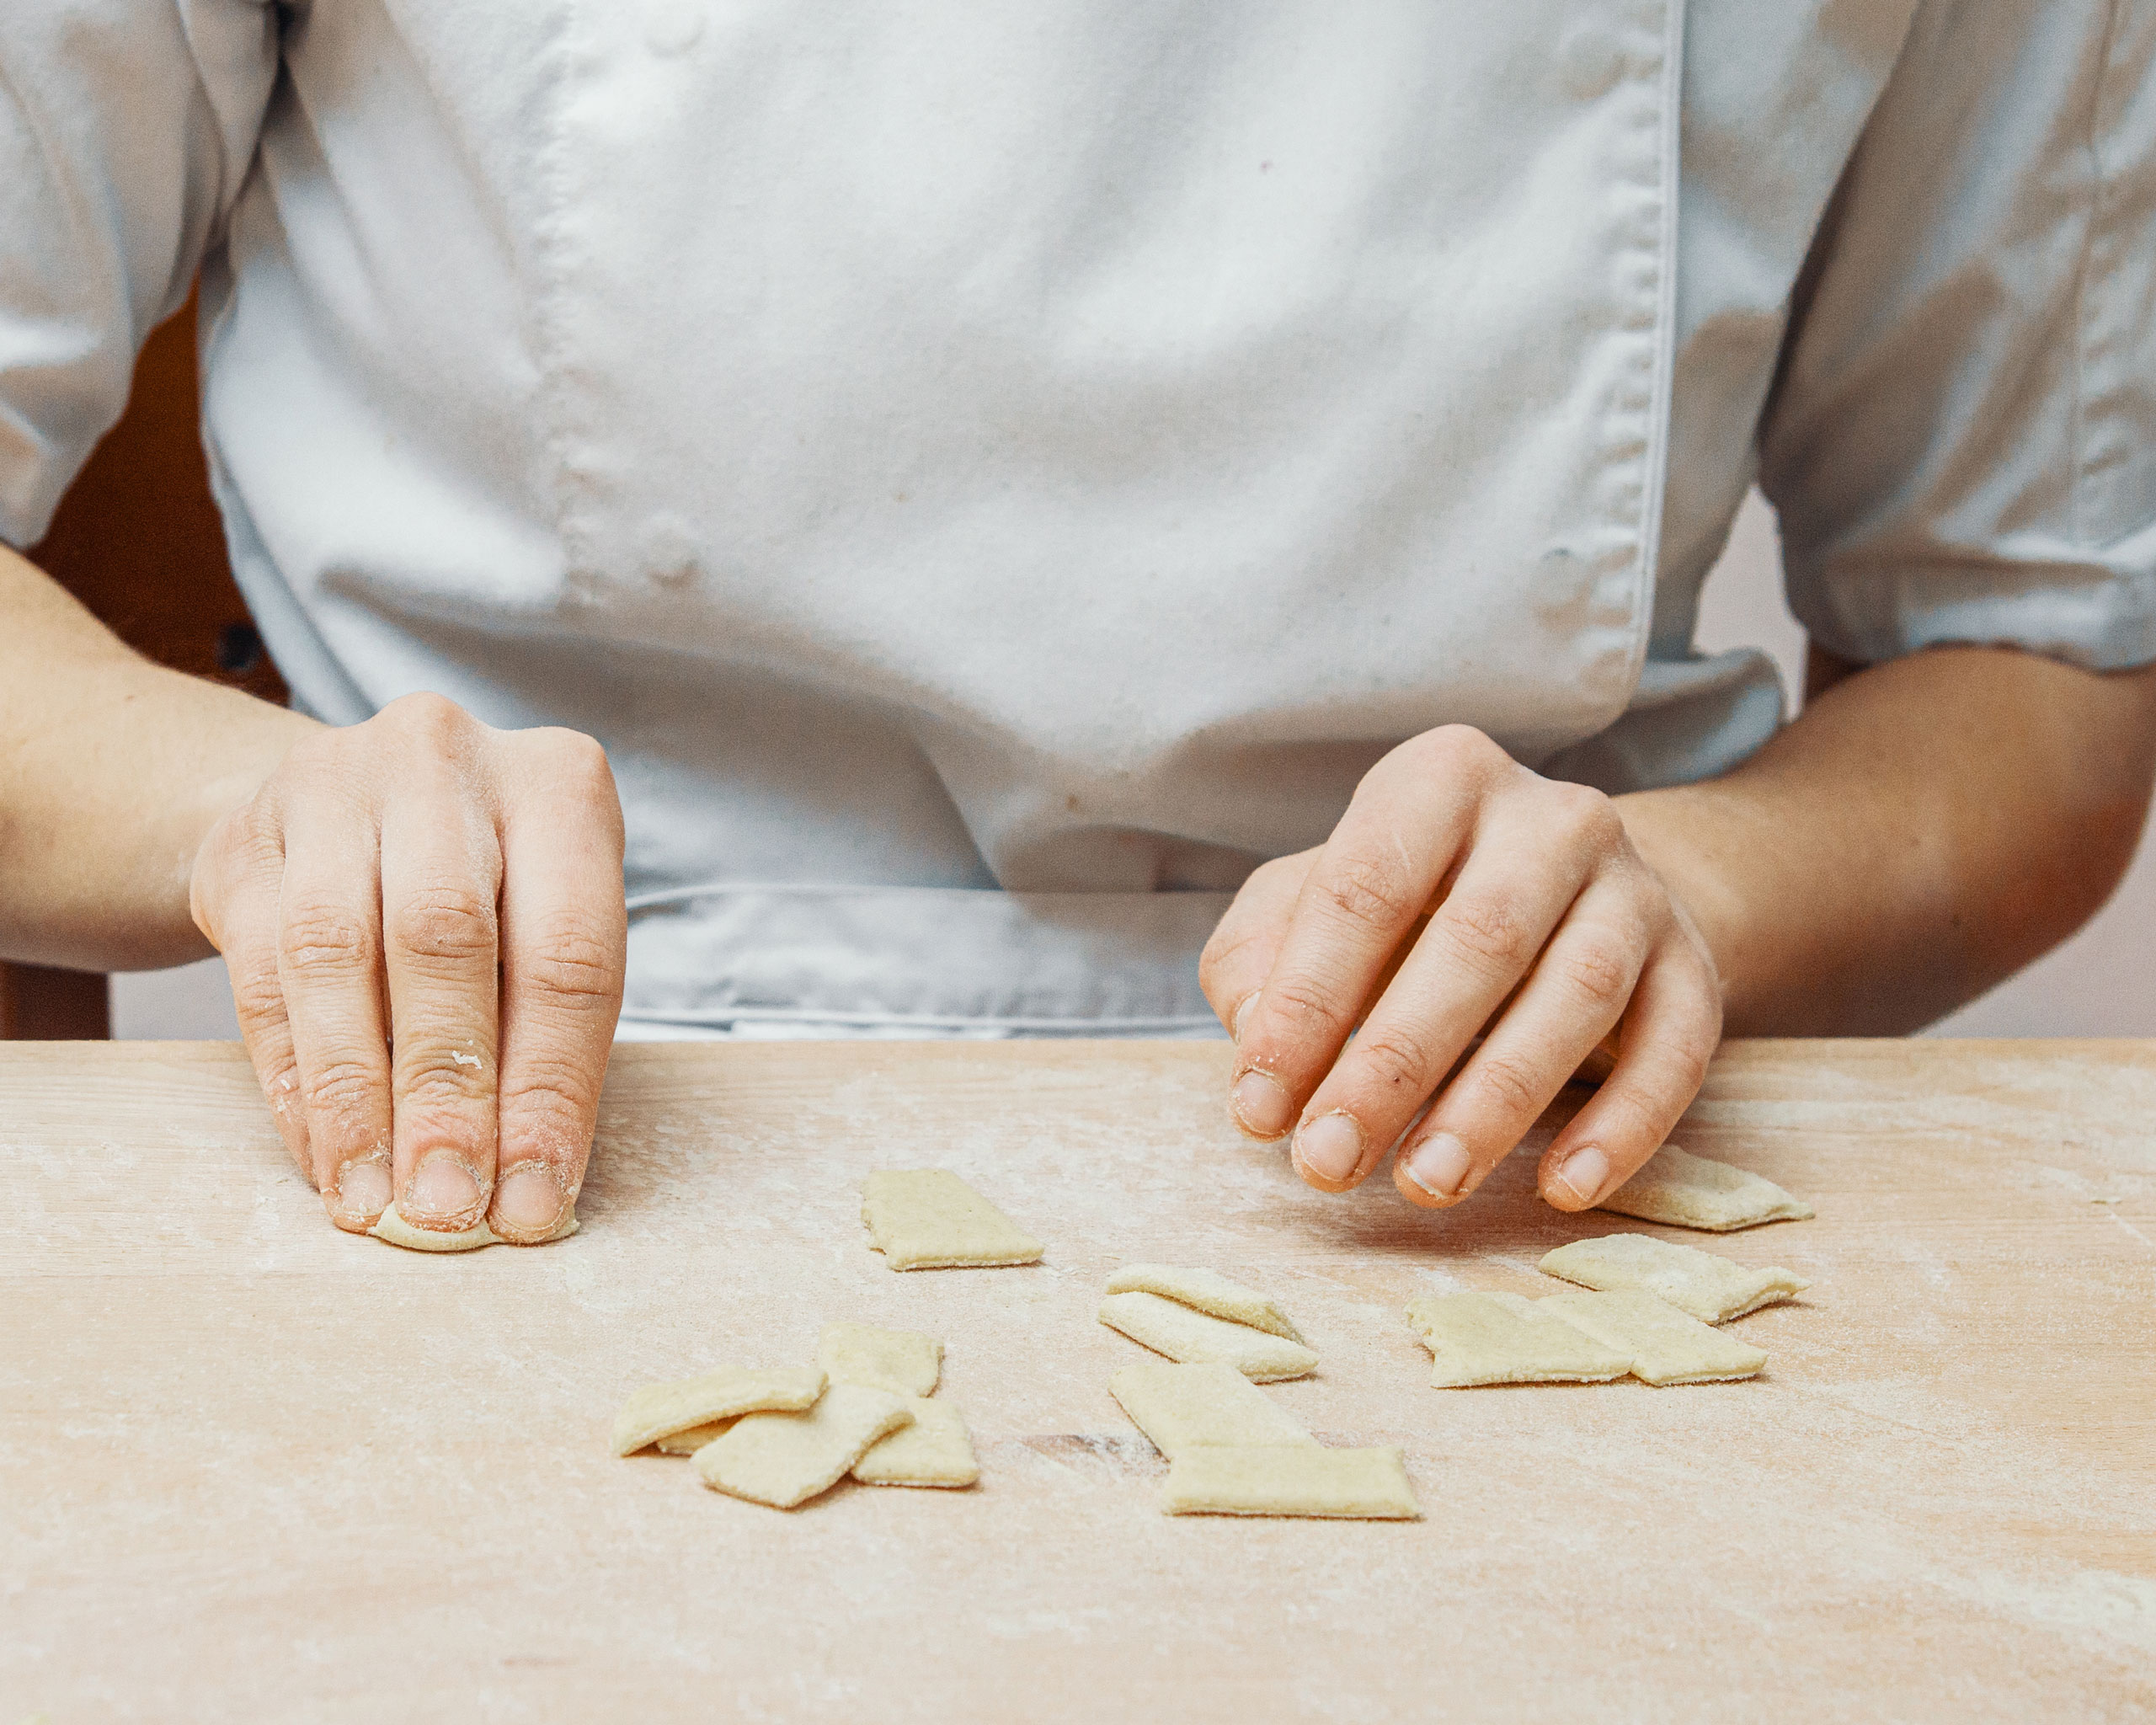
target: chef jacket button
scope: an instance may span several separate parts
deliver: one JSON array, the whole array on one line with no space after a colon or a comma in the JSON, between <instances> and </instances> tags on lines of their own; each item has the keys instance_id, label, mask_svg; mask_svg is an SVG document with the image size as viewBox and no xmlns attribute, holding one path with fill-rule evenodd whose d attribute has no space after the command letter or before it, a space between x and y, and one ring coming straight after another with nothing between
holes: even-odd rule
<instances>
[{"instance_id":1,"label":"chef jacket button","mask_svg":"<svg viewBox=\"0 0 2156 1725\"><path fill-rule=\"evenodd\" d=\"M1608 29L1593 22L1583 19L1574 22L1560 37L1554 56L1558 75L1565 91L1577 100L1588 101L1604 94L1616 83L1625 69L1624 52Z\"/></svg>"},{"instance_id":2,"label":"chef jacket button","mask_svg":"<svg viewBox=\"0 0 2156 1725\"><path fill-rule=\"evenodd\" d=\"M1529 604L1537 615L1549 622L1575 620L1587 599L1595 575L1588 559L1569 547L1560 545L1546 548L1537 559L1529 583Z\"/></svg>"},{"instance_id":3,"label":"chef jacket button","mask_svg":"<svg viewBox=\"0 0 2156 1725\"><path fill-rule=\"evenodd\" d=\"M647 46L654 56L672 58L693 48L703 34L706 23L702 0L648 0L645 19L644 37Z\"/></svg>"},{"instance_id":4,"label":"chef jacket button","mask_svg":"<svg viewBox=\"0 0 2156 1725\"><path fill-rule=\"evenodd\" d=\"M638 537L638 560L643 574L652 582L664 587L677 587L691 580L698 571L697 540L689 523L677 514L669 511L655 515L647 522Z\"/></svg>"}]
</instances>

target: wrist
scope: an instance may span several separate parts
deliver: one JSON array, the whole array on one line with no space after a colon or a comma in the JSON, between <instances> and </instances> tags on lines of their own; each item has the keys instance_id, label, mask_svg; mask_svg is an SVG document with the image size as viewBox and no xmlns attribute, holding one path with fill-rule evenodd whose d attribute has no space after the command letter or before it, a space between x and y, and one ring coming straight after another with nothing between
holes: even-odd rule
<instances>
[{"instance_id":1,"label":"wrist","mask_svg":"<svg viewBox=\"0 0 2156 1725\"><path fill-rule=\"evenodd\" d=\"M1673 903L1691 922L1707 948L1721 987L1726 1021L1734 1028L1742 1023L1753 995L1759 959L1755 897L1738 860L1750 850L1741 837L1745 814L1719 785L1710 783L1623 794L1614 799L1635 849L1662 880Z\"/></svg>"}]
</instances>

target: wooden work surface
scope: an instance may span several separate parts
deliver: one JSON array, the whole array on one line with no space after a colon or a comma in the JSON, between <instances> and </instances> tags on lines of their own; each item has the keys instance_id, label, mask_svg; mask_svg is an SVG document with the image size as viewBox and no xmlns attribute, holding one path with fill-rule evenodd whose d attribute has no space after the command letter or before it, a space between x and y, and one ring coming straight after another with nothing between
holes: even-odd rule
<instances>
[{"instance_id":1,"label":"wooden work surface","mask_svg":"<svg viewBox=\"0 0 2156 1725\"><path fill-rule=\"evenodd\" d=\"M1812 1278L1809 1295L1740 1322L1771 1364L1743 1385L1436 1390L1400 1309L1418 1290L1546 1288L1534 1263L1557 1242L1642 1224L1547 1210L1522 1156L1455 1215L1414 1212L1383 1182L1329 1199L1225 1127L1222 1044L830 1044L625 1047L617 1053L578 1236L547 1248L431 1258L334 1232L280 1148L236 1047L16 1045L0 1057L0 1723L135 1719L966 1719L2140 1717L2156 1703L2156 1044L1870 1043L1733 1044L1678 1137L1810 1197L1819 1218L1720 1238L1649 1230ZM1161 1466L1105 1391L1136 1347L1093 1321L1101 1283L1124 1259L1217 1267L1277 1294L1323 1355L1317 1375L1266 1391L1327 1442L1401 1446L1426 1513L1417 1525L1168 1519L1155 1508ZM972 1423L985 1475L970 1493L843 1487L791 1515L705 1492L684 1461L609 1453L610 1418L632 1387L722 1362L805 1363L821 1324L844 1317L921 1329L948 1343L944 1390ZM1038 1267L898 1274L865 1247L857 1186L870 1169L923 1164L959 1171L1049 1243Z\"/></svg>"}]
</instances>

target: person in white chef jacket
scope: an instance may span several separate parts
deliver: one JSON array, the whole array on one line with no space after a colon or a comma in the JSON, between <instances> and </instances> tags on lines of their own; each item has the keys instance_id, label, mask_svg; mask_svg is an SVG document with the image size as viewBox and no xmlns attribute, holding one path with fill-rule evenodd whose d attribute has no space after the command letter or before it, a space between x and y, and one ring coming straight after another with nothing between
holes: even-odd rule
<instances>
[{"instance_id":1,"label":"person in white chef jacket","mask_svg":"<svg viewBox=\"0 0 2156 1725\"><path fill-rule=\"evenodd\" d=\"M1662 0L854 6L715 0L413 7L370 0L15 0L0 19L0 540L26 547L123 401L137 343L201 278L205 436L237 574L298 709L279 711L135 660L22 558L0 551L0 950L19 959L125 969L224 953L264 1091L333 1219L545 1238L574 1200L618 1011L622 1034L1233 1034L1232 1113L1330 1193L1383 1162L1416 1204L1464 1199L1598 1046L1614 1069L1543 1160L1543 1195L1581 1209L1637 1167L1689 1103L1721 1032L1905 1030L1979 991L2074 928L2116 884L2149 799L2156 707L2156 6L2148 0L1892 0L1785 6ZM1792 724L1764 655L1693 649L1700 585L1755 476L1780 511L1791 601L1815 644L1815 697Z\"/></svg>"}]
</instances>

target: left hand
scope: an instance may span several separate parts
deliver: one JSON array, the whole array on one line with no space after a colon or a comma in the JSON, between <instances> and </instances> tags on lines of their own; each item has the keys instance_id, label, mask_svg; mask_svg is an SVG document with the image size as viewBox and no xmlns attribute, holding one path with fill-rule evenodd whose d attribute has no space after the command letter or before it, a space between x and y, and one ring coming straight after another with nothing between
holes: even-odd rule
<instances>
[{"instance_id":1,"label":"left hand","mask_svg":"<svg viewBox=\"0 0 2156 1725\"><path fill-rule=\"evenodd\" d=\"M1237 1040L1230 1113L1248 1135L1274 1140L1294 1128L1294 1161L1306 1182L1330 1193L1357 1186L1397 1142L1395 1183L1412 1203L1442 1208L1466 1198L1513 1148L1596 1046L1617 1032L1614 1069L1544 1155L1538 1181L1544 1199L1562 1210L1586 1210L1623 1183L1657 1150L1697 1092L1720 1036L1723 996L1711 953L1689 915L1635 848L1613 800L1593 788L1540 778L1477 730L1453 725L1399 745L1369 772L1326 845L1265 864L1251 876L1209 943L1200 964L1205 993Z\"/></svg>"}]
</instances>

